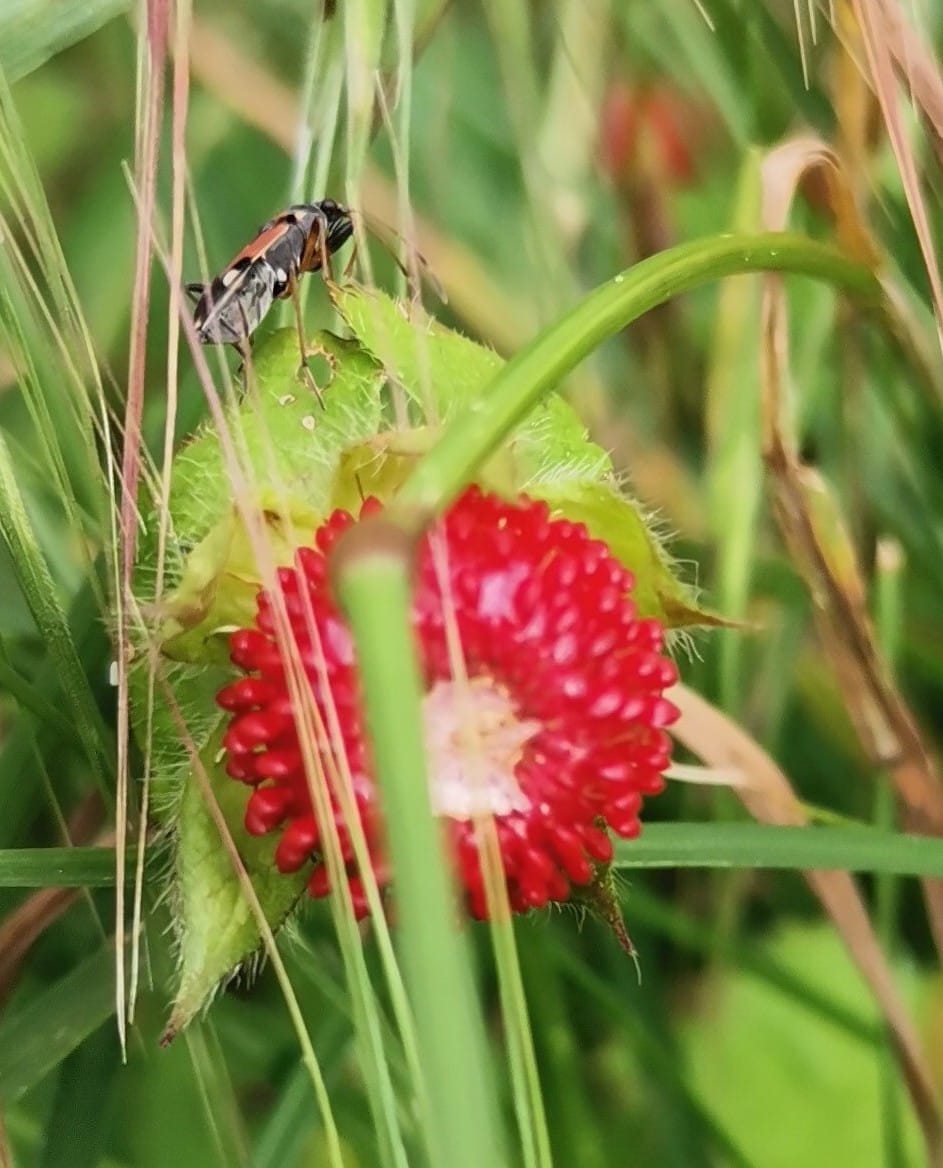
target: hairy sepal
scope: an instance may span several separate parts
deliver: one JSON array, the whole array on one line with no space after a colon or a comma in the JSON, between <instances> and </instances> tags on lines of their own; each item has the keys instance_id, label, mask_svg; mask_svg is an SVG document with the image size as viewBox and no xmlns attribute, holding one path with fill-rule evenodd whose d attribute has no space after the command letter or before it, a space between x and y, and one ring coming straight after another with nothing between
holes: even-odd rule
<instances>
[{"instance_id":1,"label":"hairy sepal","mask_svg":"<svg viewBox=\"0 0 943 1168\"><path fill-rule=\"evenodd\" d=\"M548 502L553 513L584 524L593 536L604 541L636 578L634 599L642 616L656 618L668 629L725 623L698 603L693 590L680 578L664 548L651 515L622 489L607 451L591 440L579 415L565 399L553 392L536 407L478 473L477 482L510 498L522 492ZM393 435L350 451L342 470L356 473L360 482L367 473L378 494L393 493L407 477L416 457L433 445L438 425L461 424L461 411L476 404L503 364L498 354L437 323L414 304L408 307L376 291L346 285L335 292L335 305L361 343L385 369L389 378L404 391L419 416L434 421L422 431L422 448L414 436ZM348 507L352 473L339 476L336 503Z\"/></svg>"},{"instance_id":2,"label":"hairy sepal","mask_svg":"<svg viewBox=\"0 0 943 1168\"><path fill-rule=\"evenodd\" d=\"M319 333L322 405L308 384L299 380L297 338L293 329L277 333L256 349L246 394L226 409L223 433L208 423L178 452L173 464L162 595L156 595L159 518L156 506L147 507L135 581L136 597L143 617L131 673L132 721L138 742L147 760L161 836L172 848L169 895L179 962L179 983L166 1038L172 1038L199 1010L217 988L241 970L251 969L260 950L261 929L232 857L240 856L265 920L273 930L280 926L304 889L306 870L286 878L273 865L274 840L250 836L242 823L247 791L225 775L218 748L222 716L214 696L234 674L228 659L227 630L251 617L263 573L257 552L261 540L268 568L291 562L295 548L307 542L328 511L345 450L380 429L382 369L358 344ZM224 840L210 800L225 822Z\"/></svg>"}]
</instances>

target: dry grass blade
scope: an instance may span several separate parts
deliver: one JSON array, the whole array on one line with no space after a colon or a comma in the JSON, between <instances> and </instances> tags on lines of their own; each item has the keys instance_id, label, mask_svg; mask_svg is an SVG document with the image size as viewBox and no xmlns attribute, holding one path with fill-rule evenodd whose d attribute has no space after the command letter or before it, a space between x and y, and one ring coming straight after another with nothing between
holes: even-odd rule
<instances>
[{"instance_id":1,"label":"dry grass blade","mask_svg":"<svg viewBox=\"0 0 943 1168\"><path fill-rule=\"evenodd\" d=\"M22 963L32 947L51 925L55 923L80 896L80 890L69 888L45 888L33 894L0 924L0 1007L5 1002L16 983Z\"/></svg>"},{"instance_id":2,"label":"dry grass blade","mask_svg":"<svg viewBox=\"0 0 943 1168\"><path fill-rule=\"evenodd\" d=\"M807 872L806 878L831 919L870 988L890 1030L926 1140L929 1162L935 1165L943 1164L943 1135L934 1086L921 1044L901 999L855 882L848 873L836 871ZM744 730L706 700L680 684L672 690L670 696L682 714L672 731L675 737L709 766L723 771L737 770L747 781L732 788L757 821L782 826L802 826L808 820L785 774Z\"/></svg>"},{"instance_id":3,"label":"dry grass blade","mask_svg":"<svg viewBox=\"0 0 943 1168\"><path fill-rule=\"evenodd\" d=\"M0 1168L14 1168L14 1164L13 1155L9 1145L5 1124L2 1111L0 1113Z\"/></svg>"},{"instance_id":4,"label":"dry grass blade","mask_svg":"<svg viewBox=\"0 0 943 1168\"><path fill-rule=\"evenodd\" d=\"M124 925L125 907L125 862L127 838L129 775L129 672L130 650L129 621L133 606L132 578L136 554L138 525L137 495L141 468L142 423L151 262L151 227L156 201L157 168L166 63L172 11L170 0L148 0L142 59L143 87L141 129L136 158L137 188L141 191L133 298L127 398L125 410L121 476L122 490L120 509L120 577L117 590L118 690L118 773L116 799L117 880L116 885L116 983L118 1031L123 1046L126 1039L126 999Z\"/></svg>"},{"instance_id":5,"label":"dry grass blade","mask_svg":"<svg viewBox=\"0 0 943 1168\"><path fill-rule=\"evenodd\" d=\"M835 146L847 169L847 173L858 194L864 197L870 184L870 161L873 154L875 141L880 132L880 107L862 65L864 52L859 24L848 6L844 5L837 10L835 32L838 43L833 54L829 80L829 88L836 119Z\"/></svg>"},{"instance_id":6,"label":"dry grass blade","mask_svg":"<svg viewBox=\"0 0 943 1168\"><path fill-rule=\"evenodd\" d=\"M892 776L907 830L933 834L943 834L943 790L933 761L916 724L894 684L879 651L868 611L866 590L845 525L823 481L800 462L797 437L793 431L788 360L788 320L782 281L768 276L762 305L763 425L764 458L772 481L774 509L786 546L813 599L818 632L841 687L849 717L876 771L886 767ZM794 140L770 154L763 168L764 226L778 230L786 225L792 200L801 181L813 174L822 175L836 222L836 235L852 253L867 259L874 252L836 154L813 137ZM939 952L943 953L943 883L927 880L924 887L929 916ZM927 1136L939 1137L935 1110L933 1131Z\"/></svg>"},{"instance_id":7,"label":"dry grass blade","mask_svg":"<svg viewBox=\"0 0 943 1168\"><path fill-rule=\"evenodd\" d=\"M186 168L185 139L189 92L189 60L188 39L191 16L189 0L179 0L175 6L174 57L172 92L172 204L171 261L173 287L181 287L183 260ZM178 400L178 371L180 328L176 302L172 297L169 311L167 353L167 398L162 459L159 483L160 492L158 545L155 595L163 595L170 512L171 469ZM147 730L140 812L132 916L132 943L128 998L128 1017L133 1020L140 972L140 946L137 939L142 935L145 848L150 810L151 757L150 748L156 682L155 673L152 669L148 675L147 698Z\"/></svg>"},{"instance_id":8,"label":"dry grass blade","mask_svg":"<svg viewBox=\"0 0 943 1168\"><path fill-rule=\"evenodd\" d=\"M943 788L934 762L878 651L867 607L865 588L841 519L833 509L824 484L800 463L797 438L789 426L788 318L781 281L771 276L767 281L763 307L764 456L772 476L777 517L789 549L816 602L819 629L844 691L848 712L875 767L889 767L904 809L905 824L910 831L943 834ZM853 253L866 259L872 250L867 232L854 207L838 158L816 138L793 140L770 155L763 168L764 225L774 230L785 227L791 201L799 182L813 171L823 172L840 241ZM930 907L939 949L943 954L943 900L935 893Z\"/></svg>"},{"instance_id":9,"label":"dry grass blade","mask_svg":"<svg viewBox=\"0 0 943 1168\"><path fill-rule=\"evenodd\" d=\"M882 35L907 85L911 95L935 132L934 144L939 156L943 137L943 79L935 57L908 22L905 10L896 0L878 0L874 7L882 23Z\"/></svg>"},{"instance_id":10,"label":"dry grass blade","mask_svg":"<svg viewBox=\"0 0 943 1168\"><path fill-rule=\"evenodd\" d=\"M887 8L876 0L851 0L858 20L872 78L919 242L930 285L937 325L938 338L943 348L943 289L930 222L923 196L915 157L899 106L893 60L888 42L889 22L886 18Z\"/></svg>"},{"instance_id":11,"label":"dry grass blade","mask_svg":"<svg viewBox=\"0 0 943 1168\"><path fill-rule=\"evenodd\" d=\"M570 249L580 241L593 212L588 195L590 177L596 153L600 124L600 112L606 71L604 63L608 49L605 23L599 9L580 0L569 0L559 8L560 27L547 93L546 107L537 136L536 150L544 168L550 193L551 210L564 246Z\"/></svg>"},{"instance_id":12,"label":"dry grass blade","mask_svg":"<svg viewBox=\"0 0 943 1168\"><path fill-rule=\"evenodd\" d=\"M845 173L841 159L827 143L812 135L801 135L791 138L770 152L764 161L761 174L763 227L772 230L785 229L798 186L805 180L820 179L833 215L838 243L852 255L865 263L875 265L879 257L878 248L857 206L852 186Z\"/></svg>"},{"instance_id":13,"label":"dry grass blade","mask_svg":"<svg viewBox=\"0 0 943 1168\"><path fill-rule=\"evenodd\" d=\"M881 107L861 66L864 50L861 29L848 7L843 5L836 14L836 31L841 41L841 49L836 54L830 85L837 123L836 151L844 164L843 176L848 188L863 199L868 196L872 183L872 159L880 132ZM943 165L943 83L935 64L899 14L892 20L894 6L892 2L884 5L889 44L901 70L912 87L913 96L936 131L932 141ZM916 377L916 383L939 402L943 399L938 340L928 334L905 290L885 280L888 310L884 325ZM844 198L844 190L836 192Z\"/></svg>"}]
</instances>

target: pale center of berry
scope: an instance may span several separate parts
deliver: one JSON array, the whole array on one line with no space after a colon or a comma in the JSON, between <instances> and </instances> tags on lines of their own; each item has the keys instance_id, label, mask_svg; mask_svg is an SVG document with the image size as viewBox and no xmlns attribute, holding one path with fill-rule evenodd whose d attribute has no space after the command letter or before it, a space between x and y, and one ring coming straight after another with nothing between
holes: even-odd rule
<instances>
[{"instance_id":1,"label":"pale center of berry","mask_svg":"<svg viewBox=\"0 0 943 1168\"><path fill-rule=\"evenodd\" d=\"M517 781L515 771L525 745L541 728L540 722L520 718L507 694L486 676L459 681L437 681L423 699L423 720L425 741L430 770L431 802L435 814L461 820L488 814L499 816L530 809L530 802Z\"/></svg>"}]
</instances>

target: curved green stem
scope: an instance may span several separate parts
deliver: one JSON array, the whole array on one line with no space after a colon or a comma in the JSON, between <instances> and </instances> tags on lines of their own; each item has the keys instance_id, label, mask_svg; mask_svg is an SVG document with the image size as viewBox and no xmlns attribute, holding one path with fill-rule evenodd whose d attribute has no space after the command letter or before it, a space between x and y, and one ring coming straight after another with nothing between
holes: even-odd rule
<instances>
[{"instance_id":1,"label":"curved green stem","mask_svg":"<svg viewBox=\"0 0 943 1168\"><path fill-rule=\"evenodd\" d=\"M681 293L724 276L767 271L790 272L824 280L844 292L876 305L884 298L881 283L872 271L833 247L794 233L766 233L757 235L725 234L680 245L650 258L621 273L585 297L571 312L545 331L506 364L475 405L463 413L447 429L440 442L419 463L398 494L395 509L399 522L411 529L438 512L472 479L482 463L537 403L599 345L646 312Z\"/></svg>"},{"instance_id":2,"label":"curved green stem","mask_svg":"<svg viewBox=\"0 0 943 1168\"><path fill-rule=\"evenodd\" d=\"M429 802L426 754L420 712L421 680L410 628L412 537L468 483L513 427L593 349L644 312L679 293L720 276L764 270L794 271L822 278L855 295L879 302L882 288L873 274L832 248L793 234L769 234L749 237L727 235L695 242L655 256L603 285L508 363L476 402L449 426L440 442L422 458L385 515L359 523L341 539L333 555L334 583L355 639L373 757L384 800L390 856L396 875L399 943L426 1077L431 1160L445 1148L454 1167L500 1163L501 1134L493 1098L479 1084L488 1077L483 1027L464 944L455 931L447 868ZM456 1061L465 1073L454 1076Z\"/></svg>"}]
</instances>

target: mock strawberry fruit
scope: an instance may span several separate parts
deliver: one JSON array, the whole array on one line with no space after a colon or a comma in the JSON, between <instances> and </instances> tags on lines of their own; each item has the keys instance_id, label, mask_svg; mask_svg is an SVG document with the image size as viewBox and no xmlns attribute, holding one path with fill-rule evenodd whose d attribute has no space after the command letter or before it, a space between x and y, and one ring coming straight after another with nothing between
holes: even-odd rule
<instances>
[{"instance_id":1,"label":"mock strawberry fruit","mask_svg":"<svg viewBox=\"0 0 943 1168\"><path fill-rule=\"evenodd\" d=\"M546 504L523 497L512 503L471 486L420 542L412 617L425 684L422 708L433 811L447 822L459 881L473 916L488 916L474 820L493 815L511 907L519 913L568 899L574 886L587 886L612 857L611 833L627 839L639 834L642 798L660 792L671 752L667 729L678 713L662 693L677 679L674 664L662 654L664 631L658 622L639 618L630 596L634 578L581 524L550 516ZM354 643L327 585L327 558L336 539L356 519L339 510L316 532L313 546L299 550L293 567L279 570L277 595L260 591L255 625L232 634L231 657L245 675L221 691L217 701L232 716L224 739L229 775L252 786L245 823L250 834L280 833L275 862L286 873L311 863L310 893L318 898L330 892L319 820L311 801L311 783L320 784L332 813L357 915L367 913L367 900L338 793L341 775L348 775L377 880L382 888L395 879L384 861L382 816L362 714ZM275 635L286 620L291 638Z\"/></svg>"}]
</instances>

